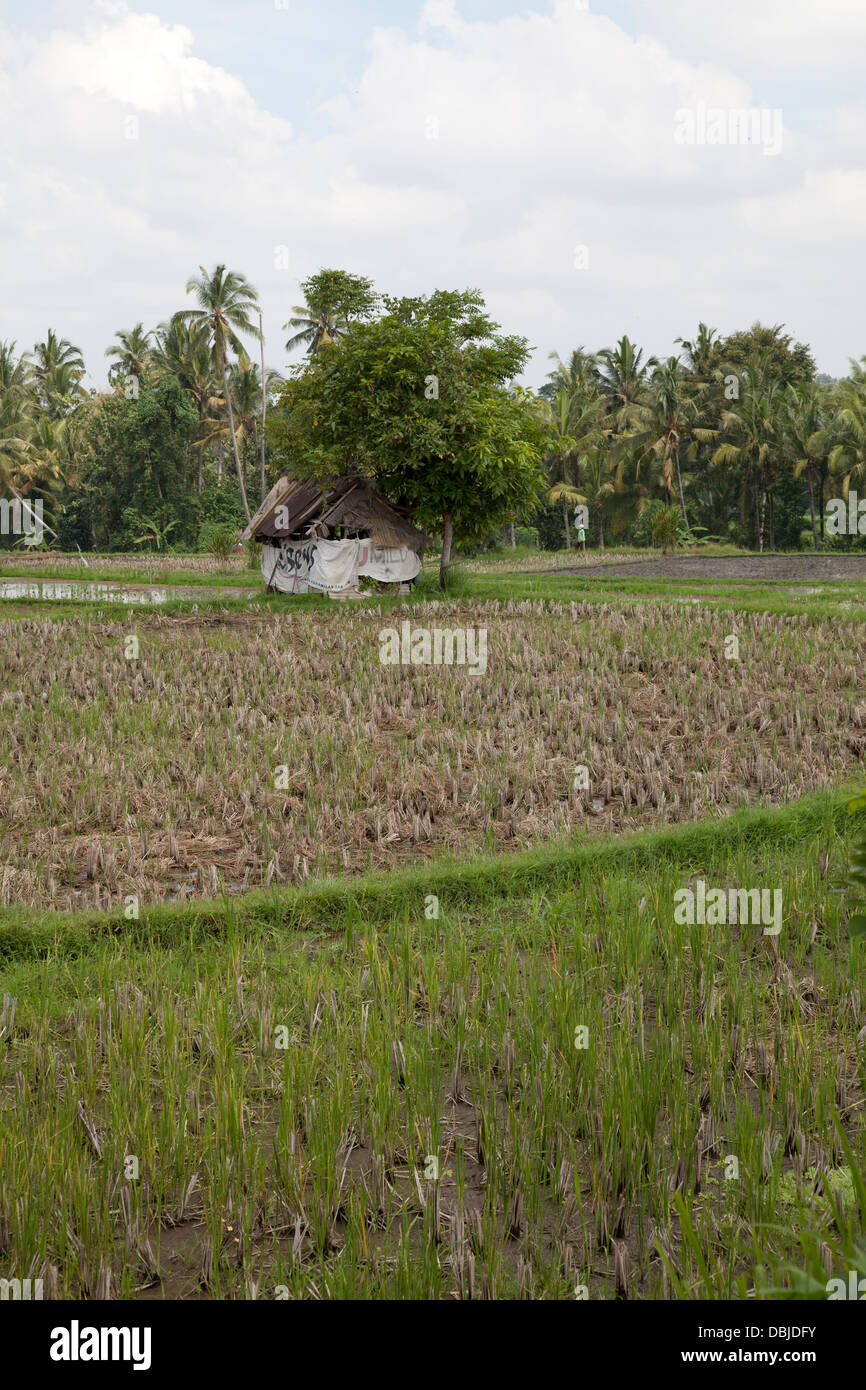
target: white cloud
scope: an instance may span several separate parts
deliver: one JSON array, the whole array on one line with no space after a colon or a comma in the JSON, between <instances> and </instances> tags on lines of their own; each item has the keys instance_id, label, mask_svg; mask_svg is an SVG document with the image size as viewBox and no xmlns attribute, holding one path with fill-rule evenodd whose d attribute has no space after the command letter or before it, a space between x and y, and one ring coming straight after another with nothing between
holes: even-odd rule
<instances>
[{"instance_id":1,"label":"white cloud","mask_svg":"<svg viewBox=\"0 0 866 1390\"><path fill-rule=\"evenodd\" d=\"M858 0L747 0L727 0L723 3L700 3L695 0L627 0L639 20L649 24L652 32L690 56L712 53L716 61L734 65L740 70L761 69L772 74L798 68L811 73L862 72L866 47L866 7Z\"/></svg>"},{"instance_id":2,"label":"white cloud","mask_svg":"<svg viewBox=\"0 0 866 1390\"><path fill-rule=\"evenodd\" d=\"M468 23L451 0L431 0L415 36L397 27L375 31L359 89L328 104L329 134L295 136L290 122L261 109L233 73L198 59L191 30L115 2L74 9L39 41L0 35L0 121L16 135L0 148L0 335L32 343L50 324L85 348L94 377L104 378L103 350L116 330L143 319L149 327L184 303L184 282L199 266L221 261L248 274L263 295L271 362L283 361L281 326L297 296L297 279L328 263L371 274L381 288L414 294L438 286L480 286L503 324L539 345L534 381L546 371L548 350L601 345L627 331L664 353L703 316L727 330L761 318L786 321L797 336L812 337L822 363L836 372L865 348L852 295L830 296L829 285L856 277L863 231L863 105L843 106L818 130L786 129L782 154L766 159L759 148L680 146L674 141L674 112L699 101L726 108L752 105L753 91L712 46L713 62L693 62L655 37L633 41L611 20L564 1L546 14L527 14L489 23ZM290 246L290 274L275 268L274 247ZM589 246L589 270L575 270L574 247ZM130 116L138 119L138 139L128 139Z\"/></svg>"}]
</instances>

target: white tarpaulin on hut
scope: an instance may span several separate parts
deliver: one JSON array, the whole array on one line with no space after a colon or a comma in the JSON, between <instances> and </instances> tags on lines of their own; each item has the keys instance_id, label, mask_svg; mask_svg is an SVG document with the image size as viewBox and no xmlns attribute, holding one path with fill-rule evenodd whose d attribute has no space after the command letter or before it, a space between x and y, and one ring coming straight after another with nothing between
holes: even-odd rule
<instances>
[{"instance_id":1,"label":"white tarpaulin on hut","mask_svg":"<svg viewBox=\"0 0 866 1390\"><path fill-rule=\"evenodd\" d=\"M415 578L421 571L421 559L415 551L407 547L376 548L367 540L348 540L332 541L319 539L299 542L291 541L262 544L261 569L266 582L280 593L305 593L312 589L319 592L338 592L356 585L360 577L367 577L388 583L403 583Z\"/></svg>"},{"instance_id":2,"label":"white tarpaulin on hut","mask_svg":"<svg viewBox=\"0 0 866 1390\"><path fill-rule=\"evenodd\" d=\"M423 565L417 552L407 547L375 548L367 541L362 541L362 555L359 564L359 576L385 582L402 583L416 578Z\"/></svg>"},{"instance_id":3,"label":"white tarpaulin on hut","mask_svg":"<svg viewBox=\"0 0 866 1390\"><path fill-rule=\"evenodd\" d=\"M308 582L310 588L320 592L338 592L351 587L357 583L360 545L359 540L342 540L336 541L320 539L316 541L313 562L309 573Z\"/></svg>"},{"instance_id":4,"label":"white tarpaulin on hut","mask_svg":"<svg viewBox=\"0 0 866 1390\"><path fill-rule=\"evenodd\" d=\"M261 569L267 584L281 593L307 593L309 586L308 581L316 545L315 541L296 542L287 541L277 544L262 544L261 549Z\"/></svg>"}]
</instances>

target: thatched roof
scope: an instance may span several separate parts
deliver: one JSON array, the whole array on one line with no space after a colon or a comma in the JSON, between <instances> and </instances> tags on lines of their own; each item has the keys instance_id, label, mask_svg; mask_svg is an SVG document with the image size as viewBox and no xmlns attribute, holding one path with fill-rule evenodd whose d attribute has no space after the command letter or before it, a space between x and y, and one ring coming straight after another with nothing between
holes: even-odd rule
<instances>
[{"instance_id":1,"label":"thatched roof","mask_svg":"<svg viewBox=\"0 0 866 1390\"><path fill-rule=\"evenodd\" d=\"M364 532L377 547L423 549L430 543L428 537L412 523L407 512L390 504L370 480L355 474L346 474L325 483L284 475L270 492L241 535L242 542L254 537L259 540L283 539L304 533L309 526L343 527ZM287 509L287 525L277 526L277 511L282 507Z\"/></svg>"}]
</instances>

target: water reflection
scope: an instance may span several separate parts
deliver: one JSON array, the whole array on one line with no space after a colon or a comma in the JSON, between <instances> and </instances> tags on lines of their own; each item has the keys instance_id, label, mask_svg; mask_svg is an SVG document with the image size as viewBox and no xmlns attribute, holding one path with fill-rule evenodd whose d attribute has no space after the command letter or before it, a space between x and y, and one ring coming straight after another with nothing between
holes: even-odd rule
<instances>
[{"instance_id":1,"label":"water reflection","mask_svg":"<svg viewBox=\"0 0 866 1390\"><path fill-rule=\"evenodd\" d=\"M0 580L0 598L13 599L28 598L42 600L92 601L106 600L129 604L164 604L170 597L183 598L196 596L194 591L182 589L176 586L172 588L127 588L108 582L96 582L35 580L31 581Z\"/></svg>"}]
</instances>

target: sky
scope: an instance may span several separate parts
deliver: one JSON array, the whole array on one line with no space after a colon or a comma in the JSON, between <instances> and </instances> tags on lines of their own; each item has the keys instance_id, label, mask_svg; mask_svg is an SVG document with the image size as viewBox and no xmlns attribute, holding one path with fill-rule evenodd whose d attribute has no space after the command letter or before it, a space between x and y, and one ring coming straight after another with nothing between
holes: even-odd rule
<instances>
[{"instance_id":1,"label":"sky","mask_svg":"<svg viewBox=\"0 0 866 1390\"><path fill-rule=\"evenodd\" d=\"M866 4L855 0L727 0L722 6L680 0L382 0L56 0L0 1L0 333L28 349L52 327L84 350L90 385L103 385L114 334L141 321L149 329L187 305L186 280L220 262L247 275L263 302L267 365L286 368L285 328L302 280L327 265L367 275L393 295L479 287L502 329L526 336L534 351L524 379L537 387L551 368L550 353L613 345L624 333L655 355L667 356L704 321L724 334L760 322L778 324L813 348L819 370L842 376L866 351L862 271L866 229Z\"/></svg>"}]
</instances>

